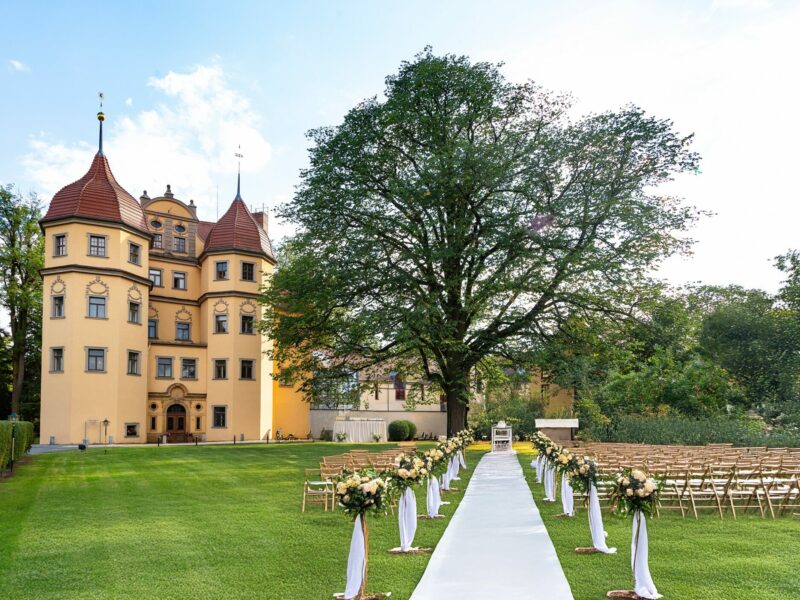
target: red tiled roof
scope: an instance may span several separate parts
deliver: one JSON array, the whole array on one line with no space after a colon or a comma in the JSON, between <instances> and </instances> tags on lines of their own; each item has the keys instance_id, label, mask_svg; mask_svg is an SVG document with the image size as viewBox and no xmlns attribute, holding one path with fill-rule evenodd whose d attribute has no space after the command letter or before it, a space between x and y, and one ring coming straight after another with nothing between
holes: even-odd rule
<instances>
[{"instance_id":1,"label":"red tiled roof","mask_svg":"<svg viewBox=\"0 0 800 600\"><path fill-rule=\"evenodd\" d=\"M197 230L199 238L205 242L208 236L215 224L214 222L203 221L199 221Z\"/></svg>"},{"instance_id":2,"label":"red tiled roof","mask_svg":"<svg viewBox=\"0 0 800 600\"><path fill-rule=\"evenodd\" d=\"M237 197L228 210L211 229L206 238L204 252L225 251L231 251L238 250L265 255L269 259L274 260L271 244L267 234L258 224L242 200Z\"/></svg>"},{"instance_id":3,"label":"red tiled roof","mask_svg":"<svg viewBox=\"0 0 800 600\"><path fill-rule=\"evenodd\" d=\"M89 170L82 178L64 187L56 193L51 201L46 215L41 221L46 222L69 217L85 217L121 223L143 232L148 233L144 213L140 205L115 179L105 156L99 153L95 157Z\"/></svg>"}]
</instances>

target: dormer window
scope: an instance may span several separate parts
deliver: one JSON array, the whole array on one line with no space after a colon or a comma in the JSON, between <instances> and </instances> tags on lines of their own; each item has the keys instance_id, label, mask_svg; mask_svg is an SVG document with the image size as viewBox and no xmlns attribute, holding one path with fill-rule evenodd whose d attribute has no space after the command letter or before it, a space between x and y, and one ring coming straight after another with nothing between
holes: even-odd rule
<instances>
[{"instance_id":1,"label":"dormer window","mask_svg":"<svg viewBox=\"0 0 800 600\"><path fill-rule=\"evenodd\" d=\"M180 253L186 253L186 238L180 237L174 237L174 251Z\"/></svg>"},{"instance_id":2,"label":"dormer window","mask_svg":"<svg viewBox=\"0 0 800 600\"><path fill-rule=\"evenodd\" d=\"M153 248L159 249L163 248L163 238L162 234L154 234L153 239Z\"/></svg>"}]
</instances>

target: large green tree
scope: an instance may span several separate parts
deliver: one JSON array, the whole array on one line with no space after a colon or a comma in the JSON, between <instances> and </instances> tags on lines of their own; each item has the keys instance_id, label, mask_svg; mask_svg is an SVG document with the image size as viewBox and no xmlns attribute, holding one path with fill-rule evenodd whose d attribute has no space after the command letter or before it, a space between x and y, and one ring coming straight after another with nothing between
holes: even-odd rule
<instances>
[{"instance_id":1,"label":"large green tree","mask_svg":"<svg viewBox=\"0 0 800 600\"><path fill-rule=\"evenodd\" d=\"M38 222L41 217L41 204L34 194L24 197L16 192L12 185L0 187L0 303L8 313L11 344L12 385L11 390L11 412L19 414L21 401L26 383L38 382L38 376L26 379L26 366L36 362L38 356L41 336L40 323L42 311L42 286L39 272L43 265L43 255L44 241ZM28 395L38 396L38 390L32 390Z\"/></svg>"},{"instance_id":2,"label":"large green tree","mask_svg":"<svg viewBox=\"0 0 800 600\"><path fill-rule=\"evenodd\" d=\"M696 169L698 158L690 149L691 137L678 136L670 121L657 119L632 106L572 120L568 98L549 93L533 83L513 84L504 78L498 65L471 62L464 56L437 56L427 49L386 80L385 98L368 98L350 111L340 125L311 131L310 164L292 201L282 209L281 216L297 224L299 232L281 249L280 266L263 298L267 310L266 331L276 339L274 358L290 365L281 372L281 379L299 382L310 396L320 377L353 377L348 372L386 361L409 360L447 396L449 432L465 426L472 374L488 356L528 354L544 338L557 332L567 314L596 311L626 313L647 280L647 274L662 257L686 249L689 243L681 234L697 215L675 199L657 194L657 187L678 172Z\"/></svg>"}]
</instances>

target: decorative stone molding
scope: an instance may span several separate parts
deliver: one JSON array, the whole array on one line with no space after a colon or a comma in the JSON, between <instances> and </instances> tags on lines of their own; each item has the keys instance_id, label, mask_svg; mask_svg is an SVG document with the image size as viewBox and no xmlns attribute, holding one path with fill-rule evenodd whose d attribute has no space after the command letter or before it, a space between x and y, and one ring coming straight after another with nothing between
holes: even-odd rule
<instances>
[{"instance_id":1,"label":"decorative stone molding","mask_svg":"<svg viewBox=\"0 0 800 600\"><path fill-rule=\"evenodd\" d=\"M128 296L129 300L136 302L141 302L143 296L142 295L141 291L138 286L135 284L128 289Z\"/></svg>"},{"instance_id":2,"label":"decorative stone molding","mask_svg":"<svg viewBox=\"0 0 800 600\"><path fill-rule=\"evenodd\" d=\"M159 313L158 309L153 306L150 302L148 309L149 320L150 319L158 319Z\"/></svg>"},{"instance_id":3,"label":"decorative stone molding","mask_svg":"<svg viewBox=\"0 0 800 600\"><path fill-rule=\"evenodd\" d=\"M214 305L214 313L222 314L228 312L228 302L220 298Z\"/></svg>"},{"instance_id":4,"label":"decorative stone molding","mask_svg":"<svg viewBox=\"0 0 800 600\"><path fill-rule=\"evenodd\" d=\"M90 281L86 286L86 295L99 296L109 296L109 286L99 277L101 276L96 276L94 280Z\"/></svg>"},{"instance_id":5,"label":"decorative stone molding","mask_svg":"<svg viewBox=\"0 0 800 600\"><path fill-rule=\"evenodd\" d=\"M257 310L257 306L252 300L246 300L241 303L240 308L241 313L255 316Z\"/></svg>"},{"instance_id":6,"label":"decorative stone molding","mask_svg":"<svg viewBox=\"0 0 800 600\"><path fill-rule=\"evenodd\" d=\"M191 312L187 310L185 306L182 306L176 313L176 320L187 322L192 322L192 317Z\"/></svg>"},{"instance_id":7,"label":"decorative stone molding","mask_svg":"<svg viewBox=\"0 0 800 600\"><path fill-rule=\"evenodd\" d=\"M55 280L51 283L50 287L50 291L51 295L63 295L66 290L66 285L64 281L58 275Z\"/></svg>"}]
</instances>

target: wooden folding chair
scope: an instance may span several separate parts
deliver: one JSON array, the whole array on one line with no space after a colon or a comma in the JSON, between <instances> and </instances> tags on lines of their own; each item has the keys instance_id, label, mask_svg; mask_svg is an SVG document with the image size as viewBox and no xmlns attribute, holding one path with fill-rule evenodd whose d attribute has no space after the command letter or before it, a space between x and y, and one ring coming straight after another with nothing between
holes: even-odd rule
<instances>
[{"instance_id":1,"label":"wooden folding chair","mask_svg":"<svg viewBox=\"0 0 800 600\"><path fill-rule=\"evenodd\" d=\"M302 501L301 512L305 512L306 503L323 503L326 513L328 509L328 501L333 495L333 490L332 483L327 479L323 477L320 469L304 469L304 476L303 497Z\"/></svg>"}]
</instances>

